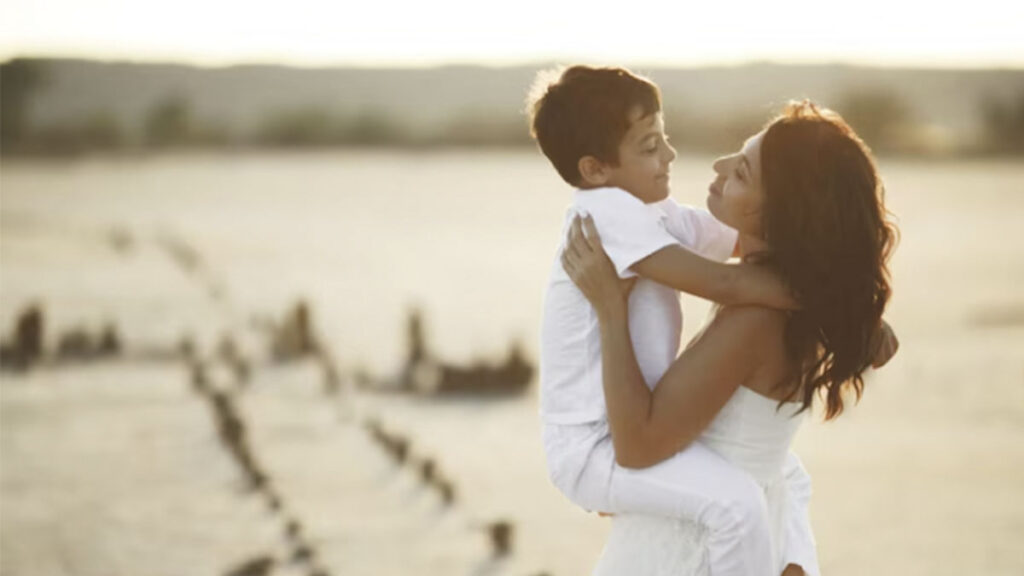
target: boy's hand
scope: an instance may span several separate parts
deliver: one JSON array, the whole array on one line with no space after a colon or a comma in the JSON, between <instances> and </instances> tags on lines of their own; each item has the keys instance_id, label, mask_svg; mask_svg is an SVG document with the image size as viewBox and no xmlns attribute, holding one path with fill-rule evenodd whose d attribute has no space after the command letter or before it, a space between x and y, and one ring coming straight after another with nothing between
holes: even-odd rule
<instances>
[{"instance_id":1,"label":"boy's hand","mask_svg":"<svg viewBox=\"0 0 1024 576\"><path fill-rule=\"evenodd\" d=\"M784 570L781 576L804 576L805 572L801 566L794 564L788 564Z\"/></svg>"},{"instance_id":2,"label":"boy's hand","mask_svg":"<svg viewBox=\"0 0 1024 576\"><path fill-rule=\"evenodd\" d=\"M899 342L890 325L883 319L879 328L874 335L870 344L874 351L872 362L872 367L877 369L888 363L898 350L899 346Z\"/></svg>"}]
</instances>

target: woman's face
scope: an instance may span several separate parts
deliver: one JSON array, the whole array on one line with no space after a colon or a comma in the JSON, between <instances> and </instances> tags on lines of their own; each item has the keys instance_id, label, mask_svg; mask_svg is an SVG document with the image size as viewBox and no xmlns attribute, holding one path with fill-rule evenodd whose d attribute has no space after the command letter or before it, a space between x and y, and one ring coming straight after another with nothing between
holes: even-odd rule
<instances>
[{"instance_id":1,"label":"woman's face","mask_svg":"<svg viewBox=\"0 0 1024 576\"><path fill-rule=\"evenodd\" d=\"M709 187L707 203L710 212L719 220L743 234L763 239L761 216L764 196L761 180L760 152L764 131L762 131L747 140L739 152L719 158L712 164L717 177Z\"/></svg>"}]
</instances>

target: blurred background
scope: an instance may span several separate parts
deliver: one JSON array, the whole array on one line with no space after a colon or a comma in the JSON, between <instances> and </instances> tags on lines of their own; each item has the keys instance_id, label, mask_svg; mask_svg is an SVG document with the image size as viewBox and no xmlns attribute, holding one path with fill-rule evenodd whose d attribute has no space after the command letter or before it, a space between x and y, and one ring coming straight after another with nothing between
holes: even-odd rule
<instances>
[{"instance_id":1,"label":"blurred background","mask_svg":"<svg viewBox=\"0 0 1024 576\"><path fill-rule=\"evenodd\" d=\"M602 549L610 521L571 506L547 480L539 434L536 371L541 301L570 192L529 138L523 103L536 72L561 63L621 64L651 77L663 90L667 129L680 154L673 168L673 196L702 206L714 156L736 149L789 99L809 97L841 113L874 149L902 237L892 262L894 297L887 314L903 345L890 366L870 376L861 404L827 425L814 413L794 445L814 479L812 518L826 575L1015 575L1024 572L1024 94L1024 7L985 0L948 8L876 1L791 7L736 1L724 7L523 1L505 4L292 1L285 5L247 3L7 0L0 4L0 502L0 573L7 575L572 575L589 573ZM687 339L700 324L708 305L683 295Z\"/></svg>"}]
</instances>

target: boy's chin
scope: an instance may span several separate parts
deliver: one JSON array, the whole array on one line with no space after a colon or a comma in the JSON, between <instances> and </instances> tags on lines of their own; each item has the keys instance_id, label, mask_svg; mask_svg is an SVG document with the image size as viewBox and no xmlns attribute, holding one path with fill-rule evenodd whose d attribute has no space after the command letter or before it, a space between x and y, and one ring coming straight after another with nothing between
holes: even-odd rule
<instances>
[{"instance_id":1,"label":"boy's chin","mask_svg":"<svg viewBox=\"0 0 1024 576\"><path fill-rule=\"evenodd\" d=\"M659 202L669 197L669 191L668 187L656 189L648 189L636 192L623 187L622 189L627 190L632 195L642 201L643 203L648 204Z\"/></svg>"},{"instance_id":2,"label":"boy's chin","mask_svg":"<svg viewBox=\"0 0 1024 576\"><path fill-rule=\"evenodd\" d=\"M670 196L670 187L666 186L651 189L647 190L643 200L647 203L659 202L666 199Z\"/></svg>"}]
</instances>

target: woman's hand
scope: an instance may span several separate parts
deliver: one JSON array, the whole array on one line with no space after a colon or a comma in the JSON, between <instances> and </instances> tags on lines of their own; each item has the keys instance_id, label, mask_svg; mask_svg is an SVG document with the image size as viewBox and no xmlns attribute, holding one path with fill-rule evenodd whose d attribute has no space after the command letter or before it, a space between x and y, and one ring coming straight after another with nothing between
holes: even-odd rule
<instances>
[{"instance_id":1,"label":"woman's hand","mask_svg":"<svg viewBox=\"0 0 1024 576\"><path fill-rule=\"evenodd\" d=\"M874 351L872 362L872 367L877 369L885 365L896 353L899 347L899 341L891 327L885 320L882 320L879 328L874 335L870 344Z\"/></svg>"},{"instance_id":2,"label":"woman's hand","mask_svg":"<svg viewBox=\"0 0 1024 576\"><path fill-rule=\"evenodd\" d=\"M587 216L581 220L579 216L575 216L570 226L567 241L561 259L564 268L569 276L599 314L624 309L626 301L636 279L620 280L612 263L603 249L600 238L591 218Z\"/></svg>"}]
</instances>

